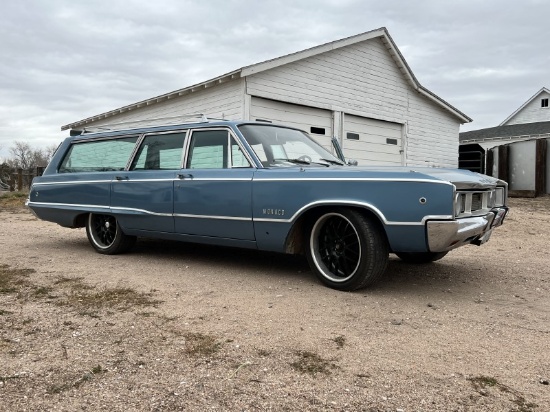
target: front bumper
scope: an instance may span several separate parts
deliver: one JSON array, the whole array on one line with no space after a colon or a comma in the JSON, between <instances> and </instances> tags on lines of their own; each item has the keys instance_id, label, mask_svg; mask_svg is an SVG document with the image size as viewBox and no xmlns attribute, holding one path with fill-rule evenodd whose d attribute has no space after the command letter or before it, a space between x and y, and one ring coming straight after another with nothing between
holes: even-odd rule
<instances>
[{"instance_id":1,"label":"front bumper","mask_svg":"<svg viewBox=\"0 0 550 412\"><path fill-rule=\"evenodd\" d=\"M492 209L487 215L459 219L450 221L427 221L427 239L430 252L441 252L448 251L467 244L473 244L480 245L486 242L489 238L493 229L501 225L508 212L508 208L504 206Z\"/></svg>"}]
</instances>

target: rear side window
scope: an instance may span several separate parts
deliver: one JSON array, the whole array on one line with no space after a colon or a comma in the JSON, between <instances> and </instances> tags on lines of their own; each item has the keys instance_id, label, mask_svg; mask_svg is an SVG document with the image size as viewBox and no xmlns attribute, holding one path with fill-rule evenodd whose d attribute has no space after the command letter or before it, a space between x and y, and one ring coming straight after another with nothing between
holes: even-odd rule
<instances>
[{"instance_id":1,"label":"rear side window","mask_svg":"<svg viewBox=\"0 0 550 412\"><path fill-rule=\"evenodd\" d=\"M134 149L138 136L109 140L104 140L74 143L70 148L63 160L59 169L59 173L95 172L102 171L117 171L124 170Z\"/></svg>"},{"instance_id":2,"label":"rear side window","mask_svg":"<svg viewBox=\"0 0 550 412\"><path fill-rule=\"evenodd\" d=\"M138 152L132 165L131 170L164 170L177 169L181 168L183 145L185 139L186 133L181 133L154 135L150 135L146 136Z\"/></svg>"}]
</instances>

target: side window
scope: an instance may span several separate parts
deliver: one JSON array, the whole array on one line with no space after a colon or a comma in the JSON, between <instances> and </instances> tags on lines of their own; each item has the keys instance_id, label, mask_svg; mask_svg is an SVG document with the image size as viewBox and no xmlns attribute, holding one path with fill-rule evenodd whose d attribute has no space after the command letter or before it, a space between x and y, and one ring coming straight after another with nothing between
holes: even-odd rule
<instances>
[{"instance_id":1,"label":"side window","mask_svg":"<svg viewBox=\"0 0 550 412\"><path fill-rule=\"evenodd\" d=\"M59 169L59 173L95 172L98 171L117 171L124 170L134 149L138 136L108 140L88 141L78 142L73 144L64 158Z\"/></svg>"},{"instance_id":2,"label":"side window","mask_svg":"<svg viewBox=\"0 0 550 412\"><path fill-rule=\"evenodd\" d=\"M237 168L246 168L251 167L249 162L242 151L242 150L235 140L231 137L231 153L232 167Z\"/></svg>"},{"instance_id":3,"label":"side window","mask_svg":"<svg viewBox=\"0 0 550 412\"><path fill-rule=\"evenodd\" d=\"M194 131L191 137L187 162L186 167L188 168L203 169L239 167L249 167L251 166L238 145L226 130L212 130L202 131Z\"/></svg>"},{"instance_id":4,"label":"side window","mask_svg":"<svg viewBox=\"0 0 550 412\"><path fill-rule=\"evenodd\" d=\"M180 133L153 135L149 135L145 137L137 153L131 166L130 170L161 170L180 169L182 160L183 144L185 139L186 133Z\"/></svg>"}]
</instances>

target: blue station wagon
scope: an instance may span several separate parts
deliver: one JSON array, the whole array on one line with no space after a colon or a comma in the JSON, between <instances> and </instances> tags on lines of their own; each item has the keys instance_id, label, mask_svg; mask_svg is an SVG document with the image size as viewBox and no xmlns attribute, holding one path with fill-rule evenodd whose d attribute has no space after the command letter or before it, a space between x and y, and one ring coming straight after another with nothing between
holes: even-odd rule
<instances>
[{"instance_id":1,"label":"blue station wagon","mask_svg":"<svg viewBox=\"0 0 550 412\"><path fill-rule=\"evenodd\" d=\"M335 289L349 291L369 286L383 276L391 252L407 262L424 263L440 259L453 249L468 244L480 245L488 240L494 228L501 225L507 213L507 184L498 179L462 170L409 167L360 167L347 165L336 145L336 156L298 129L261 122L205 121L195 123L90 133L69 137L61 144L42 176L34 179L27 204L38 218L72 228L85 227L91 246L101 254L115 254L129 251L138 237L159 238L305 255L312 270L321 282Z\"/></svg>"}]
</instances>

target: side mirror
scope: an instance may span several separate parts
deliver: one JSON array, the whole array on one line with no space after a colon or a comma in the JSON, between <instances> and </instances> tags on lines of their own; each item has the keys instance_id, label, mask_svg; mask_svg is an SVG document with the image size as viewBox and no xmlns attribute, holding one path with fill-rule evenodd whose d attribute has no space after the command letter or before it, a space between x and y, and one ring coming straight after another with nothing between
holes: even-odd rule
<instances>
[{"instance_id":1,"label":"side mirror","mask_svg":"<svg viewBox=\"0 0 550 412\"><path fill-rule=\"evenodd\" d=\"M343 151L338 140L334 135L331 140L332 144L333 147L337 157L343 162L350 166L356 166L358 165L358 161L353 159L345 159Z\"/></svg>"}]
</instances>

